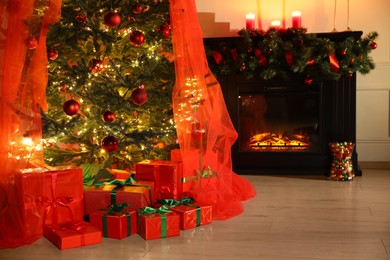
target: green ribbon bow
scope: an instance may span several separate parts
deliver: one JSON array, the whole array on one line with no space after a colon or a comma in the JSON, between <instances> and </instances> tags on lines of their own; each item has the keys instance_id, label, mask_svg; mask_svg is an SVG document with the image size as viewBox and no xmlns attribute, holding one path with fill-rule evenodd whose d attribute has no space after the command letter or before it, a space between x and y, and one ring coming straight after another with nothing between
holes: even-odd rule
<instances>
[{"instance_id":1,"label":"green ribbon bow","mask_svg":"<svg viewBox=\"0 0 390 260\"><path fill-rule=\"evenodd\" d=\"M123 213L123 209L126 207L130 205L131 204L126 203L122 203L120 204L112 204L108 207L107 212L108 215L114 215L116 213Z\"/></svg>"},{"instance_id":2,"label":"green ribbon bow","mask_svg":"<svg viewBox=\"0 0 390 260\"><path fill-rule=\"evenodd\" d=\"M196 169L195 171L195 175L182 178L182 183L188 182L189 181L194 180L198 182L202 179L204 179L213 178L218 176L217 172L213 171L211 167L212 166L206 166L208 167L204 167L201 171L201 169Z\"/></svg>"},{"instance_id":3,"label":"green ribbon bow","mask_svg":"<svg viewBox=\"0 0 390 260\"><path fill-rule=\"evenodd\" d=\"M149 200L149 204L150 206L153 200L152 197L152 191L149 185L136 184L137 180L134 177L130 176L130 177L124 180L110 179L103 180L95 183L95 187L100 187L106 185L115 185L116 187L112 190L111 191L110 196L111 200L111 204L116 204L116 194L117 190L125 186L144 187L148 189L150 201Z\"/></svg>"},{"instance_id":4,"label":"green ribbon bow","mask_svg":"<svg viewBox=\"0 0 390 260\"><path fill-rule=\"evenodd\" d=\"M151 207L145 207L138 210L137 214L140 215L146 215L156 213L161 217L161 236L162 238L166 238L167 236L167 216L163 213L167 213L172 212L167 205L164 205L156 209ZM138 228L140 231L140 218L138 218Z\"/></svg>"},{"instance_id":5,"label":"green ribbon bow","mask_svg":"<svg viewBox=\"0 0 390 260\"><path fill-rule=\"evenodd\" d=\"M191 203L195 202L195 200L189 197L185 197L180 200L169 199L157 200L158 205L159 204L168 205L172 207L180 205L187 205Z\"/></svg>"}]
</instances>

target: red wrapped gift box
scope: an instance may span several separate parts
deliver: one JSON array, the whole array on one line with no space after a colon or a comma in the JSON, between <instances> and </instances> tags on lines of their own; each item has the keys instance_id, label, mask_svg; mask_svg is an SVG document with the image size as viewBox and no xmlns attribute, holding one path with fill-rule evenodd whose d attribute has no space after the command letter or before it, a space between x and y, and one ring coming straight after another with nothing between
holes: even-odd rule
<instances>
[{"instance_id":1,"label":"red wrapped gift box","mask_svg":"<svg viewBox=\"0 0 390 260\"><path fill-rule=\"evenodd\" d=\"M172 149L171 152L171 156L170 160L173 162L182 162L182 158L180 149Z\"/></svg>"},{"instance_id":2,"label":"red wrapped gift box","mask_svg":"<svg viewBox=\"0 0 390 260\"><path fill-rule=\"evenodd\" d=\"M163 238L179 236L180 234L180 216L174 212L156 213L158 212L150 213L142 213L142 209L138 211L138 234L146 240L149 240Z\"/></svg>"},{"instance_id":3,"label":"red wrapped gift box","mask_svg":"<svg viewBox=\"0 0 390 260\"><path fill-rule=\"evenodd\" d=\"M156 185L156 199L180 199L182 196L182 180L183 174L182 167L182 163L178 162L165 161L161 160L146 160L136 164L136 178L140 180L155 181Z\"/></svg>"},{"instance_id":4,"label":"red wrapped gift box","mask_svg":"<svg viewBox=\"0 0 390 260\"><path fill-rule=\"evenodd\" d=\"M111 178L116 179L126 179L130 177L131 175L132 174L128 171L116 169L108 169L109 172L112 173L113 177Z\"/></svg>"},{"instance_id":5,"label":"red wrapped gift box","mask_svg":"<svg viewBox=\"0 0 390 260\"><path fill-rule=\"evenodd\" d=\"M184 230L208 224L212 223L212 206L202 204L195 202L187 205L178 205L169 209L173 211L180 215L180 229Z\"/></svg>"},{"instance_id":6,"label":"red wrapped gift box","mask_svg":"<svg viewBox=\"0 0 390 260\"><path fill-rule=\"evenodd\" d=\"M103 236L106 237L118 239L122 239L131 235L132 234L137 233L137 216L136 211L128 212L117 212L113 214L108 214L106 210L99 210L101 211L94 212L90 214L90 223L97 227L98 229L102 231Z\"/></svg>"},{"instance_id":7,"label":"red wrapped gift box","mask_svg":"<svg viewBox=\"0 0 390 260\"><path fill-rule=\"evenodd\" d=\"M113 204L128 203L130 207L127 207L126 211L135 211L143 207L150 206L152 200L154 188L154 182L144 181L138 181L136 185L141 185L139 186L124 186L117 189L117 185L107 184L98 187L94 186L89 187L84 193L85 214L89 214L109 207L109 205Z\"/></svg>"},{"instance_id":8,"label":"red wrapped gift box","mask_svg":"<svg viewBox=\"0 0 390 260\"><path fill-rule=\"evenodd\" d=\"M27 225L28 232L32 235L43 235L43 226L46 224L59 223L63 223L71 221L79 221L83 219L84 214L83 193L83 182L82 169L77 167L69 166L63 166L59 167L33 168L24 170L17 177L17 184L24 202L22 206Z\"/></svg>"},{"instance_id":9,"label":"red wrapped gift box","mask_svg":"<svg viewBox=\"0 0 390 260\"><path fill-rule=\"evenodd\" d=\"M54 224L46 225L43 230L45 237L60 249L66 249L79 247L89 245L97 244L101 243L102 239L102 235L100 230L91 224L81 221L81 222L61 224Z\"/></svg>"}]
</instances>

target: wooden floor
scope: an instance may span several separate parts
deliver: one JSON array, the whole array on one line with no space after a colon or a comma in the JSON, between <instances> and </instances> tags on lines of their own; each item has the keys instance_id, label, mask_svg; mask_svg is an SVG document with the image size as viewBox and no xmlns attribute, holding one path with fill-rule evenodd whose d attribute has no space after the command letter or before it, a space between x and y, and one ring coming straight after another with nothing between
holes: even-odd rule
<instances>
[{"instance_id":1,"label":"wooden floor","mask_svg":"<svg viewBox=\"0 0 390 260\"><path fill-rule=\"evenodd\" d=\"M0 259L41 259L73 259L164 259L174 260L179 259L193 260L208 259L338 259L370 260L390 259L390 170L382 169L363 169L363 175L350 182L341 182L331 181L319 176L245 176L255 184L258 193L255 198L245 203L245 213L237 217L224 221L215 221L210 225L187 231L181 231L180 237L148 241L145 241L137 235L121 240L103 238L103 244L61 251L44 238L31 245L15 249L0 250Z\"/></svg>"}]
</instances>

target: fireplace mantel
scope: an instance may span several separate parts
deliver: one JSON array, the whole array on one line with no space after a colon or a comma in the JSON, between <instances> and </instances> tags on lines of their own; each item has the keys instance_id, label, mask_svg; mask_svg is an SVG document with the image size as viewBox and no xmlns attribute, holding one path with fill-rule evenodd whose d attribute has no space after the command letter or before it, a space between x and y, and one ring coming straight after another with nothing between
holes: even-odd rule
<instances>
[{"instance_id":1,"label":"fireplace mantel","mask_svg":"<svg viewBox=\"0 0 390 260\"><path fill-rule=\"evenodd\" d=\"M331 142L352 142L356 144L356 74L354 73L348 77L342 77L337 80L330 80L318 82L314 84L319 90L318 100L319 104L319 113L318 115L321 135L319 148L313 152L300 153L294 152L250 152L241 150L239 146L240 138L240 114L239 110L240 96L244 93L251 93L255 95L262 89L275 89L274 86L283 87L293 85L299 86L298 89L315 87L313 86L308 86L303 83L301 75L297 75L294 79L288 81L278 78L267 80L256 78L248 79L241 73L232 73L228 75L216 75L221 86L230 116L235 127L239 135L239 138L232 148L232 154L233 168L237 173L248 174L305 174L328 175L331 164L331 156L328 144ZM361 32L344 32L342 33L329 33L317 34L317 36L326 37L336 41L340 41L348 37L360 38ZM358 164L357 147L355 146L352 157L352 161L355 173L358 177L363 174ZM211 38L212 39L205 39L205 46L211 46L223 38ZM224 38L223 41L232 41L236 44L240 37L234 37L230 38Z\"/></svg>"}]
</instances>

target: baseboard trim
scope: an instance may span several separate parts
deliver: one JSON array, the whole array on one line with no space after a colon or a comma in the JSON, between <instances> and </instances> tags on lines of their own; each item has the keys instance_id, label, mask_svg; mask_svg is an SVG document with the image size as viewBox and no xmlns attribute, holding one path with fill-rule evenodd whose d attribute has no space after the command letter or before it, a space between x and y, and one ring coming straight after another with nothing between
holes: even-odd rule
<instances>
[{"instance_id":1,"label":"baseboard trim","mask_svg":"<svg viewBox=\"0 0 390 260\"><path fill-rule=\"evenodd\" d=\"M362 170L364 171L364 169L390 169L390 162L386 161L387 162L379 161L359 161L359 165Z\"/></svg>"}]
</instances>

